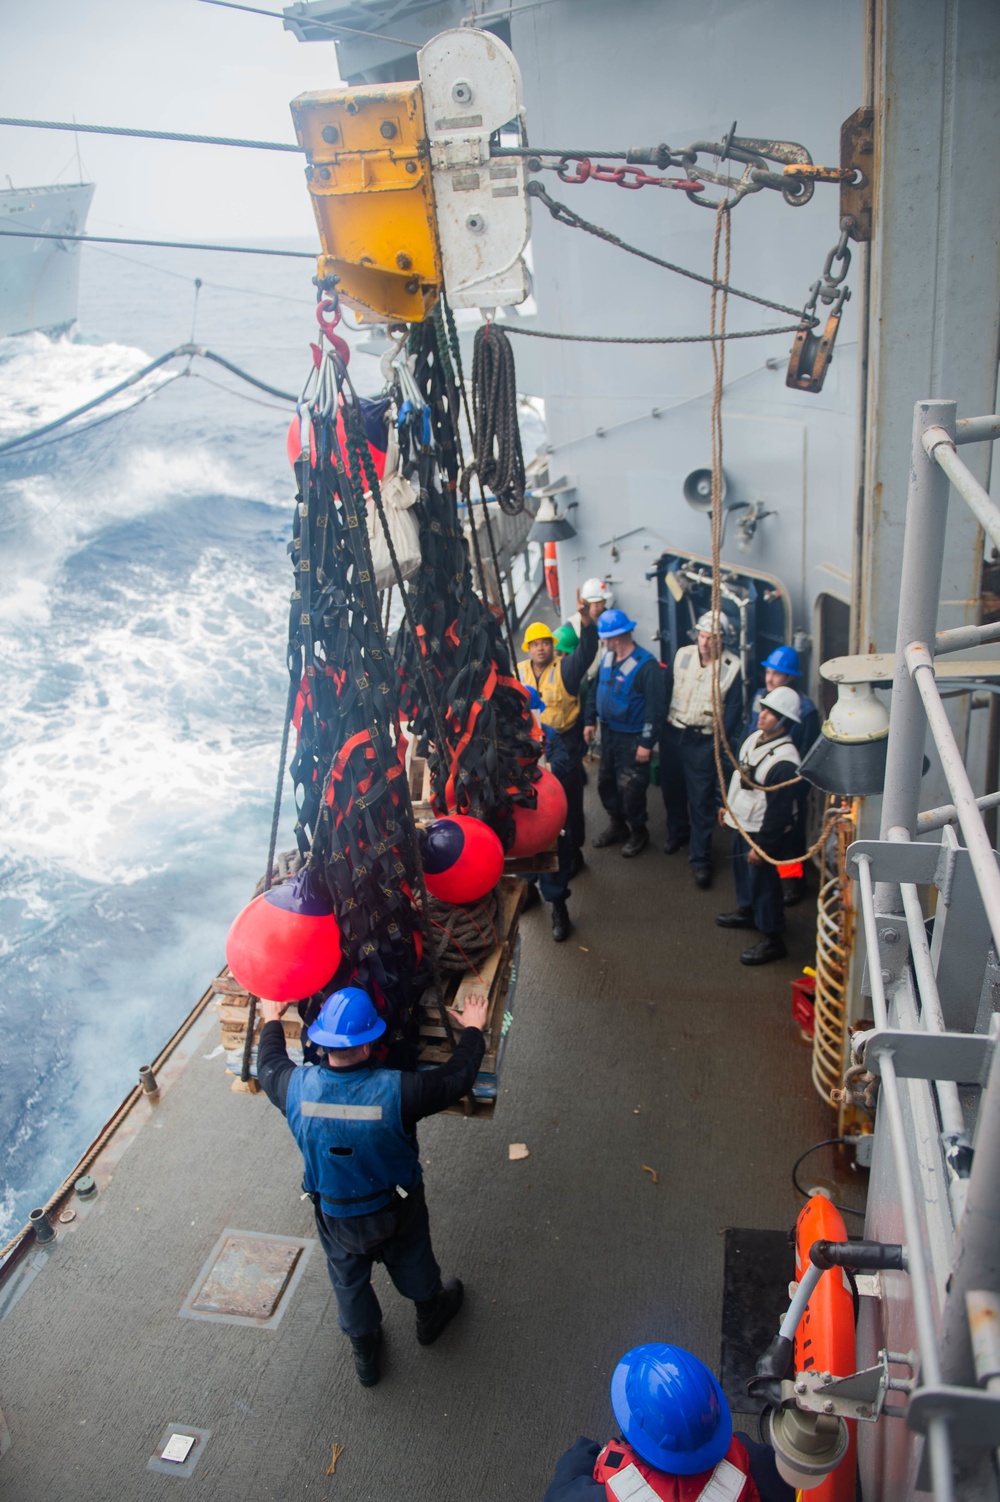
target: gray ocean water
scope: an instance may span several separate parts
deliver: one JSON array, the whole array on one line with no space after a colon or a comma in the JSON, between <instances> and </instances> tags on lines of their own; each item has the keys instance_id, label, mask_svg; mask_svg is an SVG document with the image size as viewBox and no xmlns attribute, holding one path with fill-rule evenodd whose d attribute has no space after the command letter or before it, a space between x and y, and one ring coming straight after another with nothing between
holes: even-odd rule
<instances>
[{"instance_id":1,"label":"gray ocean water","mask_svg":"<svg viewBox=\"0 0 1000 1502\"><path fill-rule=\"evenodd\" d=\"M198 361L171 367L115 401L114 410L147 398L90 431L0 457L0 693L4 707L0 742L0 1245L55 1189L223 964L226 929L264 869L285 701L284 644L291 579L287 554L294 489L284 446L291 408ZM79 321L72 338L52 342L38 334L0 341L0 439L24 433L91 398L191 336L199 276L194 338L282 390L297 394L310 367L315 303L312 263L204 253L87 248L83 249ZM354 383L363 396L382 390L379 360L358 350L351 334ZM287 785L279 849L291 846L292 802Z\"/></svg>"}]
</instances>

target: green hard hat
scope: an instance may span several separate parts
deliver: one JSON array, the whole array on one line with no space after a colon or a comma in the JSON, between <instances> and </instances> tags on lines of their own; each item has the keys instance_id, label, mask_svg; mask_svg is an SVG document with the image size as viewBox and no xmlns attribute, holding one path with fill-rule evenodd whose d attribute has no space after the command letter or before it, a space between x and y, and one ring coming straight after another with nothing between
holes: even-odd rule
<instances>
[{"instance_id":1,"label":"green hard hat","mask_svg":"<svg viewBox=\"0 0 1000 1502\"><path fill-rule=\"evenodd\" d=\"M567 623L559 627L555 634L555 640L556 650L564 654L574 651L579 645L579 637L571 624Z\"/></svg>"}]
</instances>

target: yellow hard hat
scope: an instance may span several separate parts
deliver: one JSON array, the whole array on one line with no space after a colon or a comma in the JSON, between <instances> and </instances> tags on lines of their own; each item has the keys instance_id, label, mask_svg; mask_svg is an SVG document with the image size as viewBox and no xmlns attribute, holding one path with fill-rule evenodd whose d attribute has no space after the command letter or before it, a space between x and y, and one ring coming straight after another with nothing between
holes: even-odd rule
<instances>
[{"instance_id":1,"label":"yellow hard hat","mask_svg":"<svg viewBox=\"0 0 1000 1502\"><path fill-rule=\"evenodd\" d=\"M555 641L555 636L551 629L543 623L535 621L527 627L524 634L521 650L526 652L532 643L542 640L548 640Z\"/></svg>"}]
</instances>

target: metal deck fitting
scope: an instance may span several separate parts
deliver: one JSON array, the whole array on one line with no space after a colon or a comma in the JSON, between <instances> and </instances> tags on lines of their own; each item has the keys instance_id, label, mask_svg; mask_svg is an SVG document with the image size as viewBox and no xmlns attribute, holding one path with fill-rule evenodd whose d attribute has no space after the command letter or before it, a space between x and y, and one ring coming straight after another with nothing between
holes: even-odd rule
<instances>
[{"instance_id":1,"label":"metal deck fitting","mask_svg":"<svg viewBox=\"0 0 1000 1502\"><path fill-rule=\"evenodd\" d=\"M314 1241L268 1234L227 1229L222 1233L179 1312L182 1317L248 1325L271 1329L280 1321L290 1294L301 1276Z\"/></svg>"}]
</instances>

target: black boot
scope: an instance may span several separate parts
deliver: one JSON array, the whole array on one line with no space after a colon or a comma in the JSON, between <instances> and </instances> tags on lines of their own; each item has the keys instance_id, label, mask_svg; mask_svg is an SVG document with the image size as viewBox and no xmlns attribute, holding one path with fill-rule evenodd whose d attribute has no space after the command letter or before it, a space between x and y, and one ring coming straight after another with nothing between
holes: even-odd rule
<instances>
[{"instance_id":1,"label":"black boot","mask_svg":"<svg viewBox=\"0 0 1000 1502\"><path fill-rule=\"evenodd\" d=\"M623 858L631 858L636 856L645 849L649 839L648 832L645 826L639 826L630 829L628 838L623 847L621 853Z\"/></svg>"},{"instance_id":2,"label":"black boot","mask_svg":"<svg viewBox=\"0 0 1000 1502\"><path fill-rule=\"evenodd\" d=\"M527 883L527 895L521 912L526 912L539 905L541 900L536 881Z\"/></svg>"},{"instance_id":3,"label":"black boot","mask_svg":"<svg viewBox=\"0 0 1000 1502\"><path fill-rule=\"evenodd\" d=\"M628 834L627 826L616 820L612 820L605 829L593 838L591 843L594 848L603 848L622 842Z\"/></svg>"},{"instance_id":4,"label":"black boot","mask_svg":"<svg viewBox=\"0 0 1000 1502\"><path fill-rule=\"evenodd\" d=\"M733 911L718 914L715 921L718 926L725 928L751 928L755 927L752 908L739 908Z\"/></svg>"},{"instance_id":5,"label":"black boot","mask_svg":"<svg viewBox=\"0 0 1000 1502\"><path fill-rule=\"evenodd\" d=\"M371 1387L377 1384L380 1378L380 1362L379 1358L382 1339L381 1324L374 1333L360 1337L350 1337L358 1380L363 1387Z\"/></svg>"},{"instance_id":6,"label":"black boot","mask_svg":"<svg viewBox=\"0 0 1000 1502\"><path fill-rule=\"evenodd\" d=\"M417 1322L416 1329L418 1343L425 1346L435 1342L449 1322L457 1313L462 1305L464 1290L461 1280L454 1278L448 1280L433 1299L416 1303Z\"/></svg>"},{"instance_id":7,"label":"black boot","mask_svg":"<svg viewBox=\"0 0 1000 1502\"><path fill-rule=\"evenodd\" d=\"M555 900L552 904L552 934L554 942L561 943L567 939L572 929L572 924L569 917L565 900Z\"/></svg>"},{"instance_id":8,"label":"black boot","mask_svg":"<svg viewBox=\"0 0 1000 1502\"><path fill-rule=\"evenodd\" d=\"M756 945L742 952L739 957L741 963L750 966L760 965L784 958L788 953L784 942L779 934L763 935Z\"/></svg>"}]
</instances>

